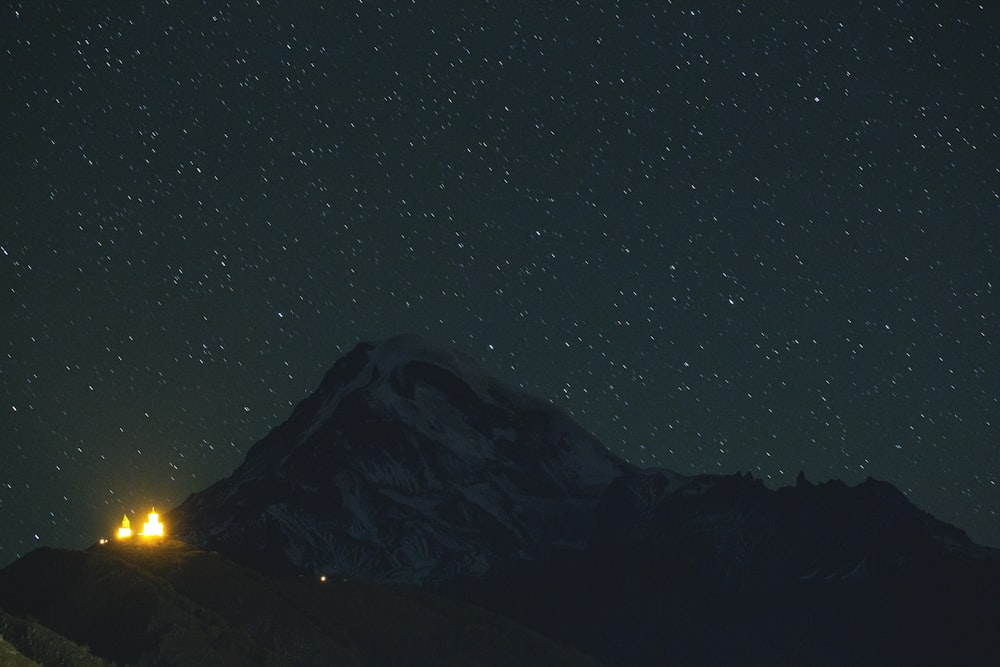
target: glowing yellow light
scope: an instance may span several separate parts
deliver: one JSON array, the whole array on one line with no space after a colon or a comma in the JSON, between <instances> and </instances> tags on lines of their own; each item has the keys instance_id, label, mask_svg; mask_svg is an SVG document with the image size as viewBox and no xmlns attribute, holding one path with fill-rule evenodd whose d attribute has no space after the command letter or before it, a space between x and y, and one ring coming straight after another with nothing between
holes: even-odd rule
<instances>
[{"instance_id":1,"label":"glowing yellow light","mask_svg":"<svg viewBox=\"0 0 1000 667\"><path fill-rule=\"evenodd\" d=\"M132 535L132 531L130 527L130 522L127 516L123 515L122 523L117 532L117 538L122 539L130 538Z\"/></svg>"},{"instance_id":2,"label":"glowing yellow light","mask_svg":"<svg viewBox=\"0 0 1000 667\"><path fill-rule=\"evenodd\" d=\"M162 537L164 534L164 525L160 522L154 507L148 515L148 520L143 525L142 535L145 536Z\"/></svg>"},{"instance_id":3,"label":"glowing yellow light","mask_svg":"<svg viewBox=\"0 0 1000 667\"><path fill-rule=\"evenodd\" d=\"M323 582L327 581L326 580L326 576L325 575L321 575L320 577L320 581Z\"/></svg>"}]
</instances>

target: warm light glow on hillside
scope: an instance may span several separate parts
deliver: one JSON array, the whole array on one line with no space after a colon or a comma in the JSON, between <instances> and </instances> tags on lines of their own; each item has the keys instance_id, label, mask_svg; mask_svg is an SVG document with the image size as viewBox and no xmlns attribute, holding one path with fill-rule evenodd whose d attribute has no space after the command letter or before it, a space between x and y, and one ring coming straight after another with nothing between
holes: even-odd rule
<instances>
[{"instance_id":1,"label":"warm light glow on hillside","mask_svg":"<svg viewBox=\"0 0 1000 667\"><path fill-rule=\"evenodd\" d=\"M132 531L130 527L130 522L127 515L123 515L122 522L121 526L118 528L117 535L118 539L124 539L132 537Z\"/></svg>"},{"instance_id":2,"label":"warm light glow on hillside","mask_svg":"<svg viewBox=\"0 0 1000 667\"><path fill-rule=\"evenodd\" d=\"M142 535L145 536L162 537L164 534L164 525L160 522L154 507L148 515L148 520L143 525Z\"/></svg>"},{"instance_id":3,"label":"warm light glow on hillside","mask_svg":"<svg viewBox=\"0 0 1000 667\"><path fill-rule=\"evenodd\" d=\"M153 507L148 515L147 521L143 523L142 531L138 535L145 537L163 537L165 533L165 528L164 524L160 522L158 514ZM135 534L131 528L131 523L126 514L122 519L121 525L118 529L116 534L118 539L129 539Z\"/></svg>"}]
</instances>

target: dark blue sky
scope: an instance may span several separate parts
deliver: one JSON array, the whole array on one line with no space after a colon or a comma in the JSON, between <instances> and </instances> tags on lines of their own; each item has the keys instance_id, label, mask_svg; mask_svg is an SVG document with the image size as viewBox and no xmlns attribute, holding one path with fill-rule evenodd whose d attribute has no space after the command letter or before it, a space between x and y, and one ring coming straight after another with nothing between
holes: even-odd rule
<instances>
[{"instance_id":1,"label":"dark blue sky","mask_svg":"<svg viewBox=\"0 0 1000 667\"><path fill-rule=\"evenodd\" d=\"M412 331L463 349L505 379L567 408L614 451L633 461L688 473L750 471L775 486L792 483L801 468L811 480L881 478L898 485L914 502L982 542L1000 546L1000 397L997 302L1000 226L1000 24L996 11L973 3L686 3L265 3L22 3L6 3L0 29L2 138L0 257L5 352L0 359L0 563L40 544L82 546L107 531L123 512L170 506L232 471L250 446L317 385L324 370L358 341Z\"/></svg>"}]
</instances>

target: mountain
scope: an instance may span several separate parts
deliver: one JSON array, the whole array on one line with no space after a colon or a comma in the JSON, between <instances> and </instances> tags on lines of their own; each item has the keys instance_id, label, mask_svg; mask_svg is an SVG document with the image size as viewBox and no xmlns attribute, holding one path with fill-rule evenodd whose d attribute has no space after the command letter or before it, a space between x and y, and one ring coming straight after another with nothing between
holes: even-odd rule
<instances>
[{"instance_id":1,"label":"mountain","mask_svg":"<svg viewBox=\"0 0 1000 667\"><path fill-rule=\"evenodd\" d=\"M500 611L519 622L617 665L981 665L1000 664L1000 639L992 626L1000 615L1000 552L973 544L965 534L916 508L892 485L871 479L851 488L836 480L815 486L801 476L797 485L773 491L748 475L680 477L665 471L647 470L627 474L611 483L598 509L596 539L583 550L563 551L479 580L467 580L448 587L451 594Z\"/></svg>"},{"instance_id":2,"label":"mountain","mask_svg":"<svg viewBox=\"0 0 1000 667\"><path fill-rule=\"evenodd\" d=\"M150 550L123 544L98 545L85 552L40 549L0 571L0 605L21 623L33 622L104 659L135 664L594 664L588 655L610 665L1000 665L1000 551L975 545L964 533L917 508L894 486L871 478L853 487L835 480L815 485L801 475L794 486L773 490L748 474L684 476L665 469L638 469L614 455L555 406L505 385L465 356L410 335L359 345L339 360L285 422L253 446L233 475L188 498L165 517L178 540Z\"/></svg>"},{"instance_id":3,"label":"mountain","mask_svg":"<svg viewBox=\"0 0 1000 667\"><path fill-rule=\"evenodd\" d=\"M556 407L503 385L462 354L437 348L414 336L399 336L376 344L362 343L331 367L315 393L297 405L290 418L250 449L245 461L230 477L189 498L168 517L182 539L272 573L332 572L395 582L418 583L438 582L469 574L484 574L503 560L527 557L552 543L584 539L592 513L608 484L631 468Z\"/></svg>"},{"instance_id":4,"label":"mountain","mask_svg":"<svg viewBox=\"0 0 1000 667\"><path fill-rule=\"evenodd\" d=\"M964 533L916 508L892 485L871 479L853 488L836 481L814 485L801 476L795 486L773 491L748 475L686 477L666 470L640 470L617 458L555 406L503 385L463 354L436 347L415 336L359 344L327 373L316 392L297 406L289 419L252 447L244 463L228 478L187 499L169 517L184 539L264 571L279 573L331 573L421 586L492 609L613 664L920 664L931 657L971 664L1000 656L1000 646L983 619L1000 618L1000 558L997 551L974 545Z\"/></svg>"}]
</instances>

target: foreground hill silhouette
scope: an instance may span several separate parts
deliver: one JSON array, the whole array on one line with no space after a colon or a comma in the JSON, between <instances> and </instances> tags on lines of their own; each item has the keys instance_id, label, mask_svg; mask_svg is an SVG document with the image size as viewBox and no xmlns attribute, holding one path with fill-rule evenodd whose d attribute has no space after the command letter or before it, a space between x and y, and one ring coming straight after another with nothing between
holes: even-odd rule
<instances>
[{"instance_id":1,"label":"foreground hill silhouette","mask_svg":"<svg viewBox=\"0 0 1000 667\"><path fill-rule=\"evenodd\" d=\"M142 664L200 664L186 660L217 658L236 664L299 664L318 655L329 664L587 664L586 653L609 665L841 665L1000 664L1000 642L993 626L1000 615L1000 552L973 544L963 532L917 509L892 485L871 479L853 487L834 481L816 485L801 476L795 486L772 491L748 475L685 476L661 469L640 470L615 456L555 406L502 384L467 357L410 335L359 345L330 368L316 392L299 404L287 420L256 444L231 476L190 497L167 515L167 523L184 542L159 551L100 546L83 553L40 549L0 572L0 608L38 622L107 659Z\"/></svg>"},{"instance_id":2,"label":"foreground hill silhouette","mask_svg":"<svg viewBox=\"0 0 1000 667\"><path fill-rule=\"evenodd\" d=\"M48 664L101 664L158 665L515 665L597 665L578 652L557 645L493 613L422 591L333 578L270 578L174 539L157 543L109 543L81 551L40 548L0 572L0 603L8 612L47 628L80 655L73 655L64 645L52 650L53 638L32 643L12 639L19 651Z\"/></svg>"}]
</instances>

